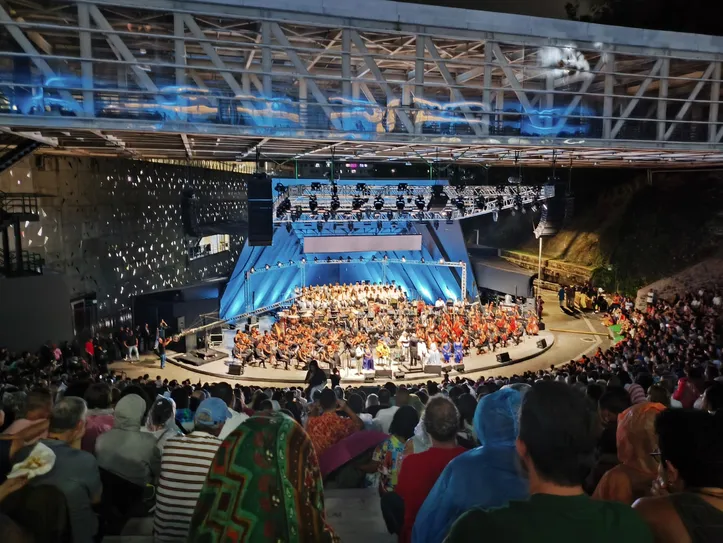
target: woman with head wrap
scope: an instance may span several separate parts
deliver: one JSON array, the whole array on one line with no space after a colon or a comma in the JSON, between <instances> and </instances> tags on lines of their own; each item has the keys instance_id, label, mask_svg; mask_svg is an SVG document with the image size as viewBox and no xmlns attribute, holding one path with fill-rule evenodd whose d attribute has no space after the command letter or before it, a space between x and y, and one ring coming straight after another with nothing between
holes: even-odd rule
<instances>
[{"instance_id":1,"label":"woman with head wrap","mask_svg":"<svg viewBox=\"0 0 723 543\"><path fill-rule=\"evenodd\" d=\"M528 483L519 471L515 446L518 430L518 415L523 393L512 388L506 388L483 397L477 405L474 417L475 432L482 445L458 456L448 464L436 482L417 515L413 530L412 541L416 543L442 543L453 522L467 509L501 507L511 500L522 500L528 498Z\"/></svg>"},{"instance_id":2,"label":"woman with head wrap","mask_svg":"<svg viewBox=\"0 0 723 543\"><path fill-rule=\"evenodd\" d=\"M251 417L236 429L222 444L211 466L194 512L188 543L219 543L229 541L243 541L247 543L287 542L292 543L327 543L339 541L331 528L327 525L324 514L323 487L317 459L312 443L300 425L282 413L270 413Z\"/></svg>"},{"instance_id":3,"label":"woman with head wrap","mask_svg":"<svg viewBox=\"0 0 723 543\"><path fill-rule=\"evenodd\" d=\"M172 399L159 395L154 402L148 414L144 431L151 433L156 439L156 445L161 453L166 442L170 438L182 435L182 434L176 423L176 413L175 404Z\"/></svg>"},{"instance_id":4,"label":"woman with head wrap","mask_svg":"<svg viewBox=\"0 0 723 543\"><path fill-rule=\"evenodd\" d=\"M616 437L619 464L604 474L592 497L600 500L617 501L631 505L636 499L650 495L652 484L657 476L658 463L650 454L657 450L658 442L655 430L655 419L665 408L661 403L647 403L636 404L622 412L618 417Z\"/></svg>"}]
</instances>

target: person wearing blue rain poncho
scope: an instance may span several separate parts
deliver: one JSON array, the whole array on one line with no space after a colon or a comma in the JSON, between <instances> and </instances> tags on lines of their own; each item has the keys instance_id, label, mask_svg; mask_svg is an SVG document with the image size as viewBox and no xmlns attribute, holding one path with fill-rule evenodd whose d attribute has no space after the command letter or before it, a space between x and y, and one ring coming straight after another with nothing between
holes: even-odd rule
<instances>
[{"instance_id":1,"label":"person wearing blue rain poncho","mask_svg":"<svg viewBox=\"0 0 723 543\"><path fill-rule=\"evenodd\" d=\"M477 406L473 423L481 446L467 452L452 460L442 473L417 515L412 537L412 543L441 543L458 517L471 508L487 508L503 506L511 500L522 500L528 498L528 483L518 470L515 443L518 431L518 414L522 398L521 391L506 387L482 398Z\"/></svg>"}]
</instances>

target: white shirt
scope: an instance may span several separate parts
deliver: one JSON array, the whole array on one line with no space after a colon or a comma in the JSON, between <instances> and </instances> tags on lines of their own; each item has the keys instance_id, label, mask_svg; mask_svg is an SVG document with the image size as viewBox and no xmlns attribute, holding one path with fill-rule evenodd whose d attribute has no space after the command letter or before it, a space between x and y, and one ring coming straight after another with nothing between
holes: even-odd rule
<instances>
[{"instance_id":1,"label":"white shirt","mask_svg":"<svg viewBox=\"0 0 723 543\"><path fill-rule=\"evenodd\" d=\"M375 416L375 420L381 431L385 433L389 433L389 428L395 414L399 407L395 406L391 406L391 407L380 409Z\"/></svg>"},{"instance_id":2,"label":"white shirt","mask_svg":"<svg viewBox=\"0 0 723 543\"><path fill-rule=\"evenodd\" d=\"M242 423L250 417L244 413L240 413L229 409L230 418L227 419L219 435L219 439L223 440L238 427Z\"/></svg>"}]
</instances>

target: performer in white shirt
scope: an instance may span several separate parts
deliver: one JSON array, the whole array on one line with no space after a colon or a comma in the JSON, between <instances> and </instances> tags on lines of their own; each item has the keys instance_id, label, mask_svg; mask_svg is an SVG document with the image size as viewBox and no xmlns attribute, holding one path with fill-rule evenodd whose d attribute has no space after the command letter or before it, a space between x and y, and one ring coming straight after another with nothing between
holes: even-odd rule
<instances>
[{"instance_id":1,"label":"performer in white shirt","mask_svg":"<svg viewBox=\"0 0 723 543\"><path fill-rule=\"evenodd\" d=\"M432 342L430 345L428 355L428 365L441 365L441 359L439 350L436 343Z\"/></svg>"},{"instance_id":2,"label":"performer in white shirt","mask_svg":"<svg viewBox=\"0 0 723 543\"><path fill-rule=\"evenodd\" d=\"M429 355L426 344L421 338L418 342L417 349L418 356L421 361L422 366L429 363Z\"/></svg>"}]
</instances>

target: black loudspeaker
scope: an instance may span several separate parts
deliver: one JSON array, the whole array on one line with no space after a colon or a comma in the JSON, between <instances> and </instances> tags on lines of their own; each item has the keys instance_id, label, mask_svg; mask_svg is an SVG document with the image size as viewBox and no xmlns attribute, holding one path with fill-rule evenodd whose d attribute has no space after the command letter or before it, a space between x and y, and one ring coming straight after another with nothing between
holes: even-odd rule
<instances>
[{"instance_id":1,"label":"black loudspeaker","mask_svg":"<svg viewBox=\"0 0 723 543\"><path fill-rule=\"evenodd\" d=\"M497 362L502 363L510 362L510 357L508 352L502 352L498 354L497 353L496 358Z\"/></svg>"},{"instance_id":2,"label":"black loudspeaker","mask_svg":"<svg viewBox=\"0 0 723 543\"><path fill-rule=\"evenodd\" d=\"M539 339L536 344L539 349L544 349L547 347L547 343L545 339Z\"/></svg>"},{"instance_id":3,"label":"black loudspeaker","mask_svg":"<svg viewBox=\"0 0 723 543\"><path fill-rule=\"evenodd\" d=\"M443 186L439 185L433 185L432 188L432 195L428 204L427 209L429 211L438 212L443 210L446 206L448 202L449 198L445 191Z\"/></svg>"},{"instance_id":4,"label":"black loudspeaker","mask_svg":"<svg viewBox=\"0 0 723 543\"><path fill-rule=\"evenodd\" d=\"M364 382L367 383L373 383L375 378L374 375L375 374L368 373L364 375Z\"/></svg>"},{"instance_id":5,"label":"black loudspeaker","mask_svg":"<svg viewBox=\"0 0 723 543\"><path fill-rule=\"evenodd\" d=\"M392 376L392 370L390 369L375 369L375 377L382 378L391 378Z\"/></svg>"},{"instance_id":6,"label":"black loudspeaker","mask_svg":"<svg viewBox=\"0 0 723 543\"><path fill-rule=\"evenodd\" d=\"M239 376L243 375L244 369L243 371L243 366L240 364L230 364L228 367L228 375L232 375Z\"/></svg>"},{"instance_id":7,"label":"black loudspeaker","mask_svg":"<svg viewBox=\"0 0 723 543\"><path fill-rule=\"evenodd\" d=\"M273 235L273 214L272 179L264 174L254 174L248 181L248 219L249 227L248 236L249 246L271 246Z\"/></svg>"},{"instance_id":8,"label":"black loudspeaker","mask_svg":"<svg viewBox=\"0 0 723 543\"><path fill-rule=\"evenodd\" d=\"M442 366L440 365L425 365L424 368L424 373L432 374L440 376L442 371Z\"/></svg>"},{"instance_id":9,"label":"black loudspeaker","mask_svg":"<svg viewBox=\"0 0 723 543\"><path fill-rule=\"evenodd\" d=\"M544 322L538 322L539 330L545 330L545 326L546 327Z\"/></svg>"},{"instance_id":10,"label":"black loudspeaker","mask_svg":"<svg viewBox=\"0 0 723 543\"><path fill-rule=\"evenodd\" d=\"M394 378L399 380L403 380L405 377L405 373L402 371L396 371L394 374Z\"/></svg>"},{"instance_id":11,"label":"black loudspeaker","mask_svg":"<svg viewBox=\"0 0 723 543\"><path fill-rule=\"evenodd\" d=\"M453 369L459 373L464 373L465 369L465 365L461 363L460 364L456 364Z\"/></svg>"}]
</instances>

